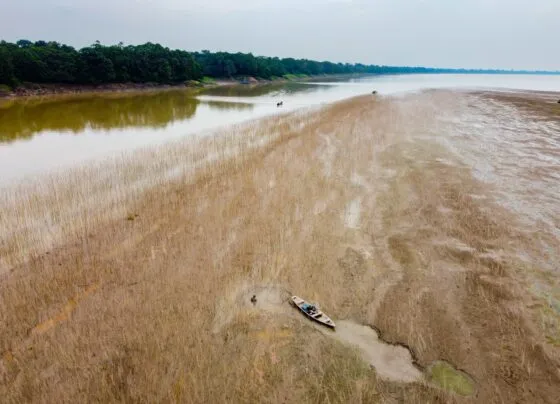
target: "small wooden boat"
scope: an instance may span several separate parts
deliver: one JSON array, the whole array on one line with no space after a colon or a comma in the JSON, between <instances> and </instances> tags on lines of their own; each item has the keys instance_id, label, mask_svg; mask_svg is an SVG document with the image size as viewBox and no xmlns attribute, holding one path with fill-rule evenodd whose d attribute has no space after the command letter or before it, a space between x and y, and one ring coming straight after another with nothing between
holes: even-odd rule
<instances>
[{"instance_id":1,"label":"small wooden boat","mask_svg":"<svg viewBox=\"0 0 560 404\"><path fill-rule=\"evenodd\" d=\"M297 296L292 296L292 301L296 307L298 307L306 316L319 323L331 328L335 329L335 323L325 314L321 311L314 305L309 303L302 299Z\"/></svg>"}]
</instances>

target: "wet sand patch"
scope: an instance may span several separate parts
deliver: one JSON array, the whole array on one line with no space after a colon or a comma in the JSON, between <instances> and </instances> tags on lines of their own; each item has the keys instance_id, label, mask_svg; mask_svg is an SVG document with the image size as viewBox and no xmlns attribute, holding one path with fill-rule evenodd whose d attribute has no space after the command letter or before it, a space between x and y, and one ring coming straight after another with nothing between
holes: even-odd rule
<instances>
[{"instance_id":1,"label":"wet sand patch","mask_svg":"<svg viewBox=\"0 0 560 404\"><path fill-rule=\"evenodd\" d=\"M336 331L326 334L341 342L354 346L359 350L361 356L376 372L381 378L391 381L403 382L408 383L420 381L423 377L422 372L414 365L412 356L409 350L401 346L387 344L380 339L378 334L373 328L346 320L337 321Z\"/></svg>"},{"instance_id":2,"label":"wet sand patch","mask_svg":"<svg viewBox=\"0 0 560 404\"><path fill-rule=\"evenodd\" d=\"M361 213L361 198L356 198L349 203L346 207L344 217L344 222L346 228L355 229L359 228L360 219Z\"/></svg>"},{"instance_id":3,"label":"wet sand patch","mask_svg":"<svg viewBox=\"0 0 560 404\"><path fill-rule=\"evenodd\" d=\"M262 314L272 313L281 314L291 314L291 309L289 304L290 294L285 288L277 285L252 285L244 283L233 289L230 294L225 296L217 303L213 329L215 333L220 331L234 321L235 317L244 312L252 312Z\"/></svg>"}]
</instances>

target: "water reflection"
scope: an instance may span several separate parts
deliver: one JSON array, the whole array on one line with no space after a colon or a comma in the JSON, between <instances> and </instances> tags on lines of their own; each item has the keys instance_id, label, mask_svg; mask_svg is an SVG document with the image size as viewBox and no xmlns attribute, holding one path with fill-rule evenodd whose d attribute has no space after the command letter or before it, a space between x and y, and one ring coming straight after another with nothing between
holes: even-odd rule
<instances>
[{"instance_id":1,"label":"water reflection","mask_svg":"<svg viewBox=\"0 0 560 404\"><path fill-rule=\"evenodd\" d=\"M236 102L218 101L205 101L204 104L209 106L211 109L222 110L237 110L239 111L244 110L249 111L254 109L255 105L251 103Z\"/></svg>"},{"instance_id":2,"label":"water reflection","mask_svg":"<svg viewBox=\"0 0 560 404\"><path fill-rule=\"evenodd\" d=\"M46 131L80 133L86 129L99 130L119 129L133 127L164 128L172 121L190 119L195 115L197 107L200 102L191 93L183 91L164 91L166 92L113 96L92 96L82 97L17 100L6 104L0 108L0 142L8 142L21 138L28 138L38 133ZM240 108L236 106L231 108Z\"/></svg>"},{"instance_id":3,"label":"water reflection","mask_svg":"<svg viewBox=\"0 0 560 404\"><path fill-rule=\"evenodd\" d=\"M288 83L275 83L260 85L227 86L216 87L205 90L203 94L209 96L232 97L250 97L273 96L284 94L307 93L315 92L321 90L321 86L316 86L305 83L290 82Z\"/></svg>"},{"instance_id":4,"label":"water reflection","mask_svg":"<svg viewBox=\"0 0 560 404\"><path fill-rule=\"evenodd\" d=\"M228 110L249 112L255 109L255 104L273 104L275 99L282 95L318 93L329 90L328 87L297 83L277 84L250 86L225 86L207 89L200 93L182 90L141 93L89 95L24 99L13 100L0 104L0 142L11 142L17 139L30 138L37 134L55 132L59 134L68 133L78 134L87 131L106 132L113 129L140 128L163 129L175 121L184 121L194 118L197 113L197 108L203 103L213 110L222 111Z\"/></svg>"}]
</instances>

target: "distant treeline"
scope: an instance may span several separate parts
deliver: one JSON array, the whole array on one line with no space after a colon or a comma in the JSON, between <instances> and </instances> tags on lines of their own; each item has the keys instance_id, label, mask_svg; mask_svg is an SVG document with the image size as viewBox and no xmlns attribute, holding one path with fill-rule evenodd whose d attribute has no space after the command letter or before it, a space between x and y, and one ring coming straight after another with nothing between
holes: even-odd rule
<instances>
[{"instance_id":1,"label":"distant treeline","mask_svg":"<svg viewBox=\"0 0 560 404\"><path fill-rule=\"evenodd\" d=\"M248 76L265 79L271 79L296 75L367 74L455 73L539 73L523 71L445 69L418 67L405 67L323 62L301 59L253 56L252 54L202 51L203 52L188 52L180 50L172 50L157 44L148 43L136 46L122 44L107 46L97 43L79 50L72 47L55 42L19 40L16 44L0 41L0 84L15 86L25 82L40 83L93 84L124 83L155 83L168 84L181 83L191 80L200 80L205 76L213 78L226 78Z\"/></svg>"}]
</instances>

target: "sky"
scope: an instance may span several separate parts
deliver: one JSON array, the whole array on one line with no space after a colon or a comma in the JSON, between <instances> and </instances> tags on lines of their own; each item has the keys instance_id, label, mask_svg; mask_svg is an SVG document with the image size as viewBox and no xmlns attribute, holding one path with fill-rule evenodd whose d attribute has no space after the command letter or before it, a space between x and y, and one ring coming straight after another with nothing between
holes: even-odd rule
<instances>
[{"instance_id":1,"label":"sky","mask_svg":"<svg viewBox=\"0 0 560 404\"><path fill-rule=\"evenodd\" d=\"M15 41L19 39L56 41L78 47L89 45L98 40L105 44L138 44L148 42L160 43L165 46L193 51L198 50L251 52L256 55L303 58L354 63L461 68L491 68L545 70L560 70L560 0L0 0L0 40Z\"/></svg>"}]
</instances>

